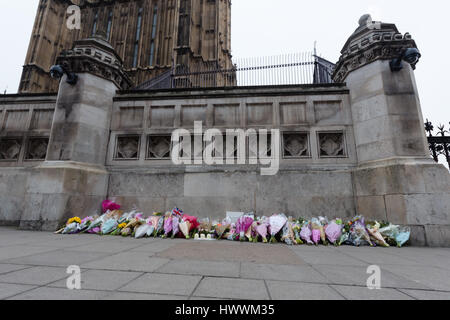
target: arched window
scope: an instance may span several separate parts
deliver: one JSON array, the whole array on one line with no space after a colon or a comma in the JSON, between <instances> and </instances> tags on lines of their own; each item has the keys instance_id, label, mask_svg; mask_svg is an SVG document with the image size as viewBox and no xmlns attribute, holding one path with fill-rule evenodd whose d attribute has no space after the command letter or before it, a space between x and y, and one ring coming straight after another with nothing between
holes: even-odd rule
<instances>
[{"instance_id":1,"label":"arched window","mask_svg":"<svg viewBox=\"0 0 450 320\"><path fill-rule=\"evenodd\" d=\"M136 68L137 66L138 58L139 46L141 30L142 22L142 8L139 8L137 23L136 36L135 45L134 45L133 64L133 68Z\"/></svg>"},{"instance_id":2,"label":"arched window","mask_svg":"<svg viewBox=\"0 0 450 320\"><path fill-rule=\"evenodd\" d=\"M151 42L150 51L149 64L150 66L154 65L155 47L155 42L157 29L158 7L156 4L153 11L153 20L152 25Z\"/></svg>"},{"instance_id":3,"label":"arched window","mask_svg":"<svg viewBox=\"0 0 450 320\"><path fill-rule=\"evenodd\" d=\"M94 36L95 35L97 30L98 16L98 12L96 12L94 17L94 21L92 31L92 36Z\"/></svg>"},{"instance_id":4,"label":"arched window","mask_svg":"<svg viewBox=\"0 0 450 320\"><path fill-rule=\"evenodd\" d=\"M106 38L109 42L110 40L112 26L112 22L113 14L112 10L109 12L107 25Z\"/></svg>"}]
</instances>

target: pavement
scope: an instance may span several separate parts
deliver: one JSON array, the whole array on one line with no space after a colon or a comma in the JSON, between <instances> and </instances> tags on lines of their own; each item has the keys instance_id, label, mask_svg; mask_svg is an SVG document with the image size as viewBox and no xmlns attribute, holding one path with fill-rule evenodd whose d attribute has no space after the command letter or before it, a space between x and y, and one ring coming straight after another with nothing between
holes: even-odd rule
<instances>
[{"instance_id":1,"label":"pavement","mask_svg":"<svg viewBox=\"0 0 450 320\"><path fill-rule=\"evenodd\" d=\"M46 232L20 231L14 228L0 227L0 299L41 300L57 299L110 300L122 299L163 300L254 299L258 300L345 299L367 300L372 299L400 300L409 299L450 299L450 249L409 247L401 248L340 247L326 246L314 247L243 243L226 241L199 241L179 239L139 239L92 235L57 235ZM381 289L371 290L367 288L368 266L379 265L381 272ZM66 283L71 274L67 274L67 268L74 265L81 268L81 290L69 290Z\"/></svg>"}]
</instances>

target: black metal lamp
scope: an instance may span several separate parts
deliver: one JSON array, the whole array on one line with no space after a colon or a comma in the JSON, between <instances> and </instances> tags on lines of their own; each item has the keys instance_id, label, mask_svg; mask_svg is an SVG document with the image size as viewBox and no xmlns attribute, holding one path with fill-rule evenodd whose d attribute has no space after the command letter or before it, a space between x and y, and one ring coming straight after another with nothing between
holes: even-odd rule
<instances>
[{"instance_id":1,"label":"black metal lamp","mask_svg":"<svg viewBox=\"0 0 450 320\"><path fill-rule=\"evenodd\" d=\"M418 49L416 48L409 48L405 50L404 50L400 57L393 59L390 63L390 67L392 72L397 72L403 69L403 62L401 61L404 61L411 65L414 71L416 67L416 65L419 61L421 57L421 55Z\"/></svg>"},{"instance_id":2,"label":"black metal lamp","mask_svg":"<svg viewBox=\"0 0 450 320\"><path fill-rule=\"evenodd\" d=\"M71 85L75 85L76 84L78 80L78 76L75 74L71 72L68 72L63 66L59 65L53 65L50 70L50 76L55 79L60 79L65 74L67 75L67 79L66 82Z\"/></svg>"}]
</instances>

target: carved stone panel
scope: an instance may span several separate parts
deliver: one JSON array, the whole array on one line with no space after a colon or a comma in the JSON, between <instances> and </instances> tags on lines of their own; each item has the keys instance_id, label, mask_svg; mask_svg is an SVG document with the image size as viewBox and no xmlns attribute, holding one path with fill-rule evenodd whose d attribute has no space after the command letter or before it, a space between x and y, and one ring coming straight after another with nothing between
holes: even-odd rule
<instances>
[{"instance_id":1,"label":"carved stone panel","mask_svg":"<svg viewBox=\"0 0 450 320\"><path fill-rule=\"evenodd\" d=\"M239 104L230 104L226 105L214 105L214 126L227 126L234 127L239 126L240 122L240 111Z\"/></svg>"},{"instance_id":2,"label":"carved stone panel","mask_svg":"<svg viewBox=\"0 0 450 320\"><path fill-rule=\"evenodd\" d=\"M52 125L54 110L48 109L44 109L40 110L34 110L33 112L31 124L30 129L33 130L50 130Z\"/></svg>"},{"instance_id":3,"label":"carved stone panel","mask_svg":"<svg viewBox=\"0 0 450 320\"><path fill-rule=\"evenodd\" d=\"M29 129L27 128L26 128L29 111L27 110L11 110L6 112L5 126L5 130L8 131L26 131Z\"/></svg>"},{"instance_id":4,"label":"carved stone panel","mask_svg":"<svg viewBox=\"0 0 450 320\"><path fill-rule=\"evenodd\" d=\"M147 148L147 159L156 160L166 160L171 158L171 135L149 135L147 141L148 141Z\"/></svg>"},{"instance_id":5,"label":"carved stone panel","mask_svg":"<svg viewBox=\"0 0 450 320\"><path fill-rule=\"evenodd\" d=\"M343 114L342 105L341 101L315 101L314 106L315 118L317 123L327 123L329 122L338 123L342 122L343 118Z\"/></svg>"},{"instance_id":6,"label":"carved stone panel","mask_svg":"<svg viewBox=\"0 0 450 320\"><path fill-rule=\"evenodd\" d=\"M308 137L308 133L283 133L283 158L295 158L310 157L310 151Z\"/></svg>"},{"instance_id":7,"label":"carved stone panel","mask_svg":"<svg viewBox=\"0 0 450 320\"><path fill-rule=\"evenodd\" d=\"M187 106L182 106L181 119L182 126L189 127L193 127L194 125L194 121L202 121L204 125L205 123L206 125L206 105L185 105Z\"/></svg>"},{"instance_id":8,"label":"carved stone panel","mask_svg":"<svg viewBox=\"0 0 450 320\"><path fill-rule=\"evenodd\" d=\"M318 134L319 148L319 153L320 157L346 157L345 141L343 132L323 132Z\"/></svg>"},{"instance_id":9,"label":"carved stone panel","mask_svg":"<svg viewBox=\"0 0 450 320\"><path fill-rule=\"evenodd\" d=\"M280 103L280 120L282 125L293 125L302 124L306 122L306 102L300 102L296 103Z\"/></svg>"},{"instance_id":10,"label":"carved stone panel","mask_svg":"<svg viewBox=\"0 0 450 320\"><path fill-rule=\"evenodd\" d=\"M273 124L273 103L266 103L264 104L247 104L247 121L248 125L269 125Z\"/></svg>"},{"instance_id":11,"label":"carved stone panel","mask_svg":"<svg viewBox=\"0 0 450 320\"><path fill-rule=\"evenodd\" d=\"M48 138L30 138L27 145L25 160L45 160L47 153L48 144L49 140Z\"/></svg>"},{"instance_id":12,"label":"carved stone panel","mask_svg":"<svg viewBox=\"0 0 450 320\"><path fill-rule=\"evenodd\" d=\"M140 136L136 135L129 135L127 136L119 136L117 137L115 157L113 157L117 160L139 160L140 144Z\"/></svg>"},{"instance_id":13,"label":"carved stone panel","mask_svg":"<svg viewBox=\"0 0 450 320\"><path fill-rule=\"evenodd\" d=\"M120 128L142 128L143 126L144 112L144 107L121 107L120 110Z\"/></svg>"},{"instance_id":14,"label":"carved stone panel","mask_svg":"<svg viewBox=\"0 0 450 320\"><path fill-rule=\"evenodd\" d=\"M269 130L266 136L259 134L256 135L250 134L248 138L248 142L249 158L253 159L257 158L261 158L270 157L272 154L272 137Z\"/></svg>"},{"instance_id":15,"label":"carved stone panel","mask_svg":"<svg viewBox=\"0 0 450 320\"><path fill-rule=\"evenodd\" d=\"M175 107L173 106L152 106L151 108L150 115L150 119L149 123L152 128L173 128L174 126L175 114Z\"/></svg>"},{"instance_id":16,"label":"carved stone panel","mask_svg":"<svg viewBox=\"0 0 450 320\"><path fill-rule=\"evenodd\" d=\"M0 142L0 160L7 161L17 161L19 158L22 142L22 138L8 138L6 139L1 139Z\"/></svg>"}]
</instances>

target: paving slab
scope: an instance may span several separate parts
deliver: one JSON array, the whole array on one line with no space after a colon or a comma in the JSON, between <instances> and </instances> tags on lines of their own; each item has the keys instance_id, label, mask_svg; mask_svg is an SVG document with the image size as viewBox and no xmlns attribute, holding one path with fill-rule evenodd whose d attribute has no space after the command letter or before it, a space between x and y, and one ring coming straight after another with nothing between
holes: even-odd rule
<instances>
[{"instance_id":1,"label":"paving slab","mask_svg":"<svg viewBox=\"0 0 450 320\"><path fill-rule=\"evenodd\" d=\"M354 247L344 246L337 249L346 255L352 257L357 260L365 262L370 265L384 265L388 264L403 265L412 265L410 264L420 265L420 263L411 259L407 257L395 254L395 248L383 248L379 247L375 248L367 247Z\"/></svg>"},{"instance_id":2,"label":"paving slab","mask_svg":"<svg viewBox=\"0 0 450 320\"><path fill-rule=\"evenodd\" d=\"M81 265L81 269L95 269L108 270L131 271L152 272L156 270L170 261L169 259L153 257L151 253L131 252L126 252L117 254L100 259L87 263Z\"/></svg>"},{"instance_id":3,"label":"paving slab","mask_svg":"<svg viewBox=\"0 0 450 320\"><path fill-rule=\"evenodd\" d=\"M414 266L406 266L388 265L383 268L394 274L400 276L423 286L422 289L425 288L444 291L450 291L450 275L449 271L439 268L434 267ZM408 287L403 287L406 289Z\"/></svg>"},{"instance_id":4,"label":"paving slab","mask_svg":"<svg viewBox=\"0 0 450 320\"><path fill-rule=\"evenodd\" d=\"M6 262L18 264L30 265L51 266L55 266L66 267L73 265L80 265L84 263L102 258L108 255L108 253L96 252L87 252L73 251L61 249L51 251L8 260Z\"/></svg>"},{"instance_id":5,"label":"paving slab","mask_svg":"<svg viewBox=\"0 0 450 320\"><path fill-rule=\"evenodd\" d=\"M267 285L270 295L273 300L343 300L344 298L329 286L324 284L314 284L293 282L277 281L267 281Z\"/></svg>"},{"instance_id":6,"label":"paving slab","mask_svg":"<svg viewBox=\"0 0 450 320\"><path fill-rule=\"evenodd\" d=\"M148 301L157 300L186 300L189 298L186 296L169 295L155 294L138 293L132 292L114 292L102 298L102 300L128 300L139 301L146 300L144 301L150 300Z\"/></svg>"},{"instance_id":7,"label":"paving slab","mask_svg":"<svg viewBox=\"0 0 450 320\"><path fill-rule=\"evenodd\" d=\"M352 300L414 300L411 297L404 293L403 293L396 289L388 288L374 289L370 289L366 287L352 286L346 286L332 285L331 287L337 291L347 299Z\"/></svg>"},{"instance_id":8,"label":"paving slab","mask_svg":"<svg viewBox=\"0 0 450 320\"><path fill-rule=\"evenodd\" d=\"M325 250L305 250L306 245L294 250L294 251L302 260L309 264L339 265L346 266L358 266L367 265L367 263L355 257L350 256L336 249L324 251Z\"/></svg>"},{"instance_id":9,"label":"paving slab","mask_svg":"<svg viewBox=\"0 0 450 320\"><path fill-rule=\"evenodd\" d=\"M367 267L349 266L337 266L319 265L315 265L314 268L328 279L329 284L333 284L352 285L365 287L370 274L367 273ZM395 288L418 289L430 289L430 288L418 282L410 280L392 273L382 268L381 269L381 286L385 288Z\"/></svg>"},{"instance_id":10,"label":"paving slab","mask_svg":"<svg viewBox=\"0 0 450 320\"><path fill-rule=\"evenodd\" d=\"M96 290L113 291L118 289L126 285L143 274L144 273L138 272L110 271L109 270L88 270L81 273L81 288L89 290ZM48 286L55 287L66 288L66 279L49 284Z\"/></svg>"},{"instance_id":11,"label":"paving slab","mask_svg":"<svg viewBox=\"0 0 450 320\"><path fill-rule=\"evenodd\" d=\"M114 253L119 253L131 250L142 245L137 242L133 241L124 242L110 241L102 241L97 243L95 242L84 245L69 248L71 251L88 252Z\"/></svg>"},{"instance_id":12,"label":"paving slab","mask_svg":"<svg viewBox=\"0 0 450 320\"><path fill-rule=\"evenodd\" d=\"M30 290L34 288L36 288L36 286L29 285L17 284L0 283L0 299L6 299L10 297L12 297L23 292L29 291Z\"/></svg>"},{"instance_id":13,"label":"paving slab","mask_svg":"<svg viewBox=\"0 0 450 320\"><path fill-rule=\"evenodd\" d=\"M175 241L171 239L167 239L163 240L158 239L149 243L138 246L132 249L131 251L142 252L148 252L157 253L162 252L180 243Z\"/></svg>"},{"instance_id":14,"label":"paving slab","mask_svg":"<svg viewBox=\"0 0 450 320\"><path fill-rule=\"evenodd\" d=\"M207 261L240 261L271 264L281 265L285 264L294 265L300 265L305 264L294 252L284 245L275 245L232 242L223 240L225 241L190 241L178 244L158 254L158 256L173 259L185 259Z\"/></svg>"},{"instance_id":15,"label":"paving slab","mask_svg":"<svg viewBox=\"0 0 450 320\"><path fill-rule=\"evenodd\" d=\"M239 277L240 273L240 265L238 262L212 261L184 260L173 260L156 271L160 273L178 274L197 275L205 276L228 277Z\"/></svg>"},{"instance_id":16,"label":"paving slab","mask_svg":"<svg viewBox=\"0 0 450 320\"><path fill-rule=\"evenodd\" d=\"M265 264L245 263L241 263L241 278L270 280L279 280L303 282L320 283L326 283L327 279L322 275L311 267L306 265L281 265Z\"/></svg>"},{"instance_id":17,"label":"paving slab","mask_svg":"<svg viewBox=\"0 0 450 320\"><path fill-rule=\"evenodd\" d=\"M202 280L192 296L203 297L236 299L257 300L267 300L269 297L263 280L253 280L229 278L217 278L207 277Z\"/></svg>"},{"instance_id":18,"label":"paving slab","mask_svg":"<svg viewBox=\"0 0 450 320\"><path fill-rule=\"evenodd\" d=\"M20 245L12 245L10 246L0 247L0 262L4 262L4 261L16 258L23 257L35 254L43 253L53 251L55 250L55 248L43 247L38 246Z\"/></svg>"},{"instance_id":19,"label":"paving slab","mask_svg":"<svg viewBox=\"0 0 450 320\"><path fill-rule=\"evenodd\" d=\"M402 292L417 299L422 300L450 300L450 292L432 291L421 290L399 289Z\"/></svg>"},{"instance_id":20,"label":"paving slab","mask_svg":"<svg viewBox=\"0 0 450 320\"><path fill-rule=\"evenodd\" d=\"M28 269L11 272L0 276L0 283L28 284L29 285L45 285L56 281L62 279L66 278L69 276L66 272L67 268L50 267L46 267L38 266L36 267L28 268Z\"/></svg>"},{"instance_id":21,"label":"paving slab","mask_svg":"<svg viewBox=\"0 0 450 320\"><path fill-rule=\"evenodd\" d=\"M31 267L26 265L8 264L0 264L0 275L14 271L21 270L28 268L30 268Z\"/></svg>"},{"instance_id":22,"label":"paving slab","mask_svg":"<svg viewBox=\"0 0 450 320\"><path fill-rule=\"evenodd\" d=\"M133 292L149 293L173 295L190 296L202 278L199 276L178 275L168 274L145 274L118 290L120 291Z\"/></svg>"},{"instance_id":23,"label":"paving slab","mask_svg":"<svg viewBox=\"0 0 450 320\"><path fill-rule=\"evenodd\" d=\"M105 291L83 290L72 290L60 288L48 287L40 287L15 296L9 299L12 300L75 300L99 300L108 295L111 292Z\"/></svg>"}]
</instances>

